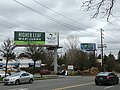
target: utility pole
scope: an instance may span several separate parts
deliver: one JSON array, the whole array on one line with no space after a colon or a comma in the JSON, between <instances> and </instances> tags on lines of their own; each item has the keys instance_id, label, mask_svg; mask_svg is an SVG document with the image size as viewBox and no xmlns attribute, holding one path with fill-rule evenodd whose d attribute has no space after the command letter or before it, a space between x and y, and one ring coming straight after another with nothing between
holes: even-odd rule
<instances>
[{"instance_id":1,"label":"utility pole","mask_svg":"<svg viewBox=\"0 0 120 90\"><path fill-rule=\"evenodd\" d=\"M101 70L104 71L104 66L103 53L103 47L104 49L103 42L103 38L104 40L103 34L104 36L103 31L104 31L101 27L101 57L102 61L101 66Z\"/></svg>"}]
</instances>

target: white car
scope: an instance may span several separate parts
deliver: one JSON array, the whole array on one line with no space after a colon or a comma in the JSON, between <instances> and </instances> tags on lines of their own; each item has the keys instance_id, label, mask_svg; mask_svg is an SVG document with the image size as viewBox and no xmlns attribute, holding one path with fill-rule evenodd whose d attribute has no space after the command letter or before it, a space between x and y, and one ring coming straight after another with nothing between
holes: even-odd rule
<instances>
[{"instance_id":1,"label":"white car","mask_svg":"<svg viewBox=\"0 0 120 90\"><path fill-rule=\"evenodd\" d=\"M35 80L34 79L33 75L29 73L24 71L20 71L20 72L13 73L13 74L4 78L3 81L5 85L8 84L14 84L19 85L21 83L31 83Z\"/></svg>"},{"instance_id":2,"label":"white car","mask_svg":"<svg viewBox=\"0 0 120 90\"><path fill-rule=\"evenodd\" d=\"M0 77L3 77L1 78L5 77L5 71L0 71ZM6 76L9 76L8 72L7 74L6 72Z\"/></svg>"}]
</instances>

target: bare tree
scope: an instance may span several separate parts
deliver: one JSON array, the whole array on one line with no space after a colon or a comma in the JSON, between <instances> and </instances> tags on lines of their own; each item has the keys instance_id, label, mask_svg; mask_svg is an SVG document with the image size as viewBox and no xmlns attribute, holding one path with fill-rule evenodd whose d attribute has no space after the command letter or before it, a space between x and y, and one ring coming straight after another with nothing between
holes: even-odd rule
<instances>
[{"instance_id":1,"label":"bare tree","mask_svg":"<svg viewBox=\"0 0 120 90\"><path fill-rule=\"evenodd\" d=\"M75 35L71 35L67 36L67 38L65 44L67 48L67 50L66 55L67 53L66 60L67 64L73 64L74 66L76 57L75 54L76 56L76 51L78 48L78 46L80 42L79 41L79 37Z\"/></svg>"},{"instance_id":2,"label":"bare tree","mask_svg":"<svg viewBox=\"0 0 120 90\"><path fill-rule=\"evenodd\" d=\"M66 45L68 49L76 49L78 46L80 42L79 41L79 37L76 35L68 35L66 40L68 41L64 43L66 44L64 45Z\"/></svg>"},{"instance_id":3,"label":"bare tree","mask_svg":"<svg viewBox=\"0 0 120 90\"><path fill-rule=\"evenodd\" d=\"M8 38L5 42L4 41L0 50L1 53L2 51L3 56L6 60L6 67L5 72L5 76L6 78L7 69L8 61L14 59L15 59L16 56L14 52L12 51L15 49L15 45L14 42L9 39Z\"/></svg>"},{"instance_id":4,"label":"bare tree","mask_svg":"<svg viewBox=\"0 0 120 90\"><path fill-rule=\"evenodd\" d=\"M105 18L105 16L108 22L109 20L109 19L112 14L113 9L115 5L115 1L117 0L85 0L82 5L83 8L84 6L87 11L93 10L94 12L93 16L92 17L92 18L96 18L99 14L102 14L102 17Z\"/></svg>"}]
</instances>

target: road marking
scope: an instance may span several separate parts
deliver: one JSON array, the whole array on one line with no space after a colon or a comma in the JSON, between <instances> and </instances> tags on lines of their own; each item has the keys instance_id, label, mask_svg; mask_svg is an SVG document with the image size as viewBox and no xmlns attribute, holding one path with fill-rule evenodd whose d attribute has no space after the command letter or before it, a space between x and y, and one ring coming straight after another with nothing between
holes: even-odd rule
<instances>
[{"instance_id":1,"label":"road marking","mask_svg":"<svg viewBox=\"0 0 120 90\"><path fill-rule=\"evenodd\" d=\"M13 89L8 89L11 90L28 90L28 88L15 88Z\"/></svg>"},{"instance_id":2,"label":"road marking","mask_svg":"<svg viewBox=\"0 0 120 90\"><path fill-rule=\"evenodd\" d=\"M106 87L103 89L108 89L114 87L112 86L108 86L110 87Z\"/></svg>"},{"instance_id":3,"label":"road marking","mask_svg":"<svg viewBox=\"0 0 120 90\"><path fill-rule=\"evenodd\" d=\"M63 88L52 89L55 90L61 90L68 89L76 87L84 86L92 84L94 84L94 82L89 82L91 83L80 84L71 86L61 87Z\"/></svg>"}]
</instances>

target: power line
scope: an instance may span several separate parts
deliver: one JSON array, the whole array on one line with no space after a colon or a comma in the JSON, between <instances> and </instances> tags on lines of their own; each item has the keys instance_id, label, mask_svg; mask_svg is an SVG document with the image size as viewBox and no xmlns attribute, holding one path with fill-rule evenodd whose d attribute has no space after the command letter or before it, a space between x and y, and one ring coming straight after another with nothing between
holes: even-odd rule
<instances>
[{"instance_id":1,"label":"power line","mask_svg":"<svg viewBox=\"0 0 120 90\"><path fill-rule=\"evenodd\" d=\"M39 29L35 27L33 28L33 27L30 27L30 25L28 26L28 24L27 23L24 23L17 20L16 22L16 19L10 17L6 15L3 15L3 13L0 12L1 15L3 15L7 19L12 22L11 23L10 22L4 20L4 21L2 20L4 22L8 23L7 23L15 26L16 25L19 26L20 24L24 26L27 26L28 28L31 28L31 29ZM11 23L12 23L12 24ZM18 23L19 23L19 24Z\"/></svg>"},{"instance_id":2,"label":"power line","mask_svg":"<svg viewBox=\"0 0 120 90\"><path fill-rule=\"evenodd\" d=\"M85 33L87 31L79 31ZM94 34L94 35L98 36L95 34ZM95 33L94 31L93 33ZM111 40L111 39L110 38L110 40Z\"/></svg>"},{"instance_id":3,"label":"power line","mask_svg":"<svg viewBox=\"0 0 120 90\"><path fill-rule=\"evenodd\" d=\"M37 15L38 13L38 11L33 9L29 7L28 6L21 3L15 0L12 0L20 4L22 4L22 6L23 6L35 12L37 11ZM76 28L75 26L74 28ZM71 29L73 29L72 27ZM83 30L82 32L84 32ZM35 1L36 0L34 0L34 1ZM39 11L39 13L40 13L40 12ZM48 15L47 14L47 16L48 16ZM63 21L63 23L64 23L64 22ZM60 22L60 24L61 24L61 23ZM65 24L66 24L66 23L65 22ZM68 26L67 25L67 27L68 27ZM70 27L69 26L69 28L70 28ZM78 29L78 28L77 27L77 29Z\"/></svg>"},{"instance_id":4,"label":"power line","mask_svg":"<svg viewBox=\"0 0 120 90\"><path fill-rule=\"evenodd\" d=\"M67 19L76 23L80 25L85 25L83 26L90 27L77 21L73 19L62 14L56 11L55 11L52 9L41 3L35 0L33 0L34 2L38 4L51 11Z\"/></svg>"},{"instance_id":5,"label":"power line","mask_svg":"<svg viewBox=\"0 0 120 90\"><path fill-rule=\"evenodd\" d=\"M30 10L37 14L46 18L57 23L66 27L73 30L77 29L81 29L79 28L78 28L69 24L63 22L54 18L40 12L22 3L16 0L12 0L17 3Z\"/></svg>"}]
</instances>

